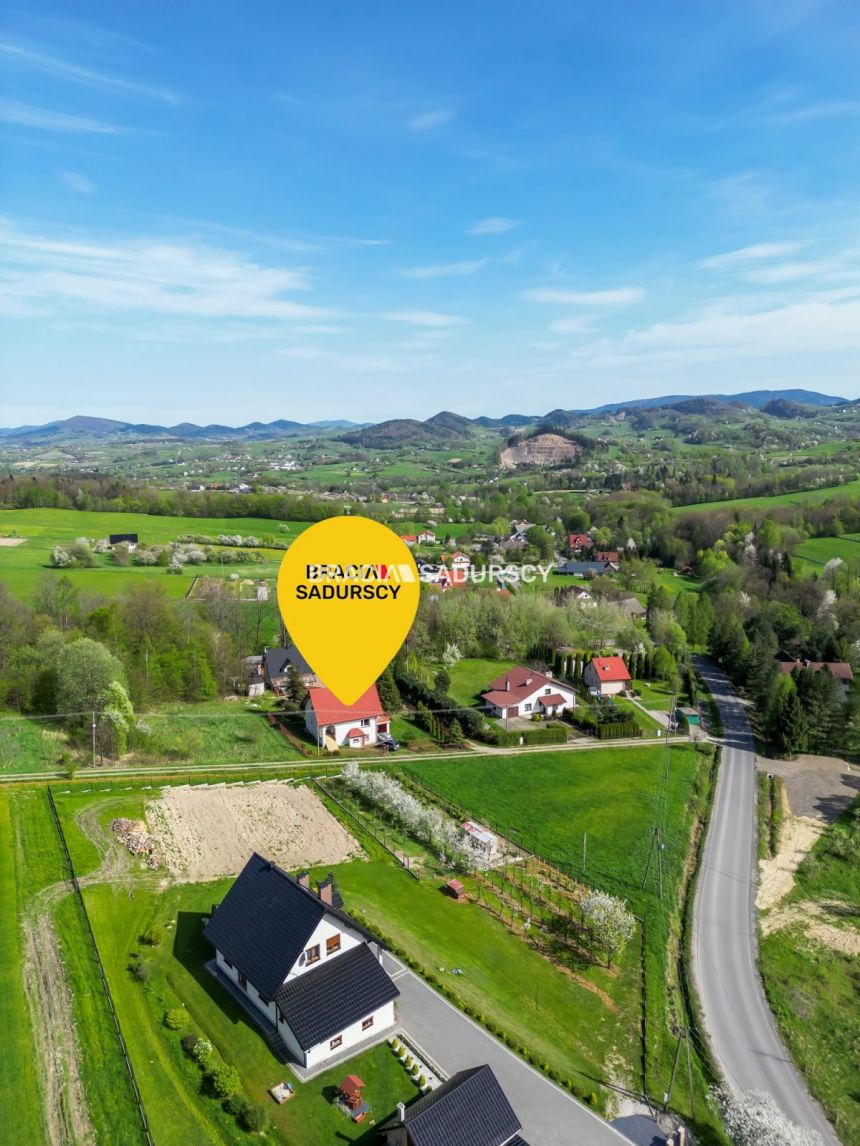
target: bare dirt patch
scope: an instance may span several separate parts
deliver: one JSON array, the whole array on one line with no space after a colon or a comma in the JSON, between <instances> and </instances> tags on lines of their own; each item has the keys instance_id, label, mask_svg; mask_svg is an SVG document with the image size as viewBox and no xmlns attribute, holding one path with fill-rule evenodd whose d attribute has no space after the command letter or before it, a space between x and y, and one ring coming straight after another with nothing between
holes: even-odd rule
<instances>
[{"instance_id":1,"label":"bare dirt patch","mask_svg":"<svg viewBox=\"0 0 860 1146\"><path fill-rule=\"evenodd\" d=\"M0 537L0 547L15 547L21 545L28 539L22 538Z\"/></svg>"},{"instance_id":2,"label":"bare dirt patch","mask_svg":"<svg viewBox=\"0 0 860 1146\"><path fill-rule=\"evenodd\" d=\"M796 925L800 926L808 937L832 949L848 955L860 955L860 931L849 923L841 928L832 920L845 920L860 916L860 909L841 901L826 901L818 902L805 900L770 912L762 918L762 930L765 935L777 930Z\"/></svg>"},{"instance_id":3,"label":"bare dirt patch","mask_svg":"<svg viewBox=\"0 0 860 1146\"><path fill-rule=\"evenodd\" d=\"M778 852L774 857L762 860L760 864L759 884L756 902L760 912L777 906L793 888L795 872L826 826L822 822L799 816L786 816L782 827Z\"/></svg>"},{"instance_id":4,"label":"bare dirt patch","mask_svg":"<svg viewBox=\"0 0 860 1146\"><path fill-rule=\"evenodd\" d=\"M287 868L340 863L362 854L358 844L311 789L282 782L273 782L244 787L206 788L201 786L189 788L173 787L147 806L146 817L150 833L156 837L165 866L178 882L203 882L238 873L254 850Z\"/></svg>"}]
</instances>

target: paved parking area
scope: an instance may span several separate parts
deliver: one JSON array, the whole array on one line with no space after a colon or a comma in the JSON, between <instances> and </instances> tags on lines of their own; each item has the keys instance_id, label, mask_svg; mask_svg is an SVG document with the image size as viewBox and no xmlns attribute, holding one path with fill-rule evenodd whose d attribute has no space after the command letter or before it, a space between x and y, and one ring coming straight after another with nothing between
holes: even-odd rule
<instances>
[{"instance_id":1,"label":"paved parking area","mask_svg":"<svg viewBox=\"0 0 860 1146\"><path fill-rule=\"evenodd\" d=\"M759 771L773 773L784 780L790 808L793 815L816 819L829 823L834 822L860 793L860 767L850 765L838 758L803 754L792 760L773 760L757 755L756 766Z\"/></svg>"},{"instance_id":2,"label":"paved parking area","mask_svg":"<svg viewBox=\"0 0 860 1146\"><path fill-rule=\"evenodd\" d=\"M486 1063L491 1066L522 1124L524 1138L533 1146L572 1146L586 1142L594 1146L629 1146L629 1140L589 1109L549 1081L429 987L426 983L392 956L385 952L383 959L386 968L395 980L401 993L399 1001L399 1023L410 1038L450 1075L460 1070Z\"/></svg>"}]
</instances>

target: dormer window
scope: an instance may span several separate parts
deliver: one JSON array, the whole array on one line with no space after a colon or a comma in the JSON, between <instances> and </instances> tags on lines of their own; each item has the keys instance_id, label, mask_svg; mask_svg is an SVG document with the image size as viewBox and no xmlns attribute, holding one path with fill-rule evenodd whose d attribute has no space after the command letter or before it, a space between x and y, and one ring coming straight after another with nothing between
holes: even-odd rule
<instances>
[{"instance_id":1,"label":"dormer window","mask_svg":"<svg viewBox=\"0 0 860 1146\"><path fill-rule=\"evenodd\" d=\"M305 954L305 960L307 966L315 963L320 959L320 944L316 944L306 949Z\"/></svg>"},{"instance_id":2,"label":"dormer window","mask_svg":"<svg viewBox=\"0 0 860 1146\"><path fill-rule=\"evenodd\" d=\"M341 935L338 931L338 933L326 939L326 955L329 956L340 950L341 946Z\"/></svg>"}]
</instances>

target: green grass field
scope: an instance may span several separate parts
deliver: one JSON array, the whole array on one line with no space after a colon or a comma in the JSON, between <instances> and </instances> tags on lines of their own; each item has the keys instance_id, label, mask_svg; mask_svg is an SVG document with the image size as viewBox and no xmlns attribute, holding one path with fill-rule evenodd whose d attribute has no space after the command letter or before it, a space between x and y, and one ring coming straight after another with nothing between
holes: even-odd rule
<instances>
[{"instance_id":1,"label":"green grass field","mask_svg":"<svg viewBox=\"0 0 860 1146\"><path fill-rule=\"evenodd\" d=\"M285 532L276 521L257 518L220 519L171 517L129 513L93 512L51 509L0 510L0 536L16 531L24 541L21 545L0 547L0 578L18 597L28 597L46 572L66 573L81 590L113 596L141 578L159 578L172 597L183 597L189 588L195 575L227 576L236 572L241 577L275 577L283 551L264 549L266 560L259 564L186 566L180 575L167 575L164 568L129 565L122 567L113 564L108 555L99 555L93 568L52 571L49 558L56 545L70 544L78 537L101 538L113 533L135 532L146 544L164 544L186 534L216 536L220 534L273 535L279 540L289 540L306 527L306 523L291 523Z\"/></svg>"},{"instance_id":2,"label":"green grass field","mask_svg":"<svg viewBox=\"0 0 860 1146\"><path fill-rule=\"evenodd\" d=\"M0 1011L3 1017L3 1052L0 1056L0 1126L15 1127L15 1137L20 1146L41 1146L44 1141L41 1098L37 1065L33 1051L33 1037L28 1008L23 989L23 940L19 919L26 900L27 861L23 854L12 807L22 797L0 791Z\"/></svg>"},{"instance_id":3,"label":"green grass field","mask_svg":"<svg viewBox=\"0 0 860 1146\"><path fill-rule=\"evenodd\" d=\"M61 756L68 747L67 738L58 720L39 720L24 718L13 712L0 713L0 775L47 771L54 771L60 766Z\"/></svg>"},{"instance_id":4,"label":"green grass field","mask_svg":"<svg viewBox=\"0 0 860 1146\"><path fill-rule=\"evenodd\" d=\"M806 934L799 923L761 937L760 960L767 995L793 1056L846 1146L860 1145L860 1093L856 1084L857 1050L860 1040L860 1010L857 993L860 976L860 956L843 953ZM842 909L826 917L849 932L857 933L860 896L860 800L856 800L839 822L826 829L798 870L795 883L786 903L810 902L840 903Z\"/></svg>"},{"instance_id":5,"label":"green grass field","mask_svg":"<svg viewBox=\"0 0 860 1146\"><path fill-rule=\"evenodd\" d=\"M299 761L304 757L259 713L246 708L245 701L173 705L154 713L138 714L139 727L147 731L137 737L131 751L120 761L125 766L143 765L176 768L186 765L273 763ZM6 712L0 718L0 775L51 772L62 768L61 755L70 748L59 721L41 718L26 718ZM73 752L73 764L86 766L92 763L88 749L80 747Z\"/></svg>"},{"instance_id":6,"label":"green grass field","mask_svg":"<svg viewBox=\"0 0 860 1146\"><path fill-rule=\"evenodd\" d=\"M750 509L765 510L798 503L822 502L835 497L844 497L855 498L860 497L860 478L842 485L762 497L742 498L713 502L698 503L675 507L670 511L675 514L723 509L749 508Z\"/></svg>"},{"instance_id":7,"label":"green grass field","mask_svg":"<svg viewBox=\"0 0 860 1146\"><path fill-rule=\"evenodd\" d=\"M525 753L510 757L408 762L409 770L428 786L532 849L576 873L581 872L583 832L588 832L587 874L629 894L639 890L646 864L664 754L661 746ZM701 756L689 745L671 746L667 797L666 854L672 864L680 864L686 852L684 809L690 799Z\"/></svg>"},{"instance_id":8,"label":"green grass field","mask_svg":"<svg viewBox=\"0 0 860 1146\"><path fill-rule=\"evenodd\" d=\"M465 658L447 670L452 680L448 694L460 705L470 707L482 703L480 699L482 693L487 691L490 682L510 669L514 662L481 658Z\"/></svg>"},{"instance_id":9,"label":"green grass field","mask_svg":"<svg viewBox=\"0 0 860 1146\"><path fill-rule=\"evenodd\" d=\"M681 1005L676 984L676 960L680 945L680 890L694 816L703 809L709 758L687 745L675 745L668 750L668 778L661 792L660 777L667 759L663 747L605 748L583 751L534 753L494 759L410 763L409 772L447 800L582 879L623 897L635 913L647 916L646 971L648 986L648 1067L651 1092L658 1096L668 1082L676 1040L667 1017ZM676 1108L698 1124L695 1131L706 1140L713 1137L713 1116L706 1111L704 1072L697 1058L692 1061L694 1099L685 1092L672 1097ZM657 899L656 865L652 864L643 890L654 824L660 820L662 830L664 899ZM587 859L583 874L583 841L587 832Z\"/></svg>"},{"instance_id":10,"label":"green grass field","mask_svg":"<svg viewBox=\"0 0 860 1146\"><path fill-rule=\"evenodd\" d=\"M802 543L794 552L793 557L795 561L800 560L812 566L817 566L820 570L830 559L839 558L847 562L860 560L860 534L846 534L838 537L813 538Z\"/></svg>"}]
</instances>

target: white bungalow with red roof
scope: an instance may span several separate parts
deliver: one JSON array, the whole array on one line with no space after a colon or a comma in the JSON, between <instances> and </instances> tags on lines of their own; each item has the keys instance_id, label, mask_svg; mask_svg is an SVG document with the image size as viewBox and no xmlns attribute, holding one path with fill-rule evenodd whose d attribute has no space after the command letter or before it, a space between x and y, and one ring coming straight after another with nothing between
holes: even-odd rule
<instances>
[{"instance_id":1,"label":"white bungalow with red roof","mask_svg":"<svg viewBox=\"0 0 860 1146\"><path fill-rule=\"evenodd\" d=\"M547 716L558 716L566 709L573 709L575 705L575 696L572 689L549 676L524 667L518 666L492 681L487 692L481 695L491 714L500 717L529 717L536 713Z\"/></svg>"},{"instance_id":2,"label":"white bungalow with red roof","mask_svg":"<svg viewBox=\"0 0 860 1146\"><path fill-rule=\"evenodd\" d=\"M601 697L606 697L618 694L629 688L632 682L629 671L622 657L617 655L606 657L595 657L587 664L583 673L583 680L590 692Z\"/></svg>"},{"instance_id":3,"label":"white bungalow with red roof","mask_svg":"<svg viewBox=\"0 0 860 1146\"><path fill-rule=\"evenodd\" d=\"M322 686L310 688L305 706L305 726L318 745L332 751L342 747L359 748L374 746L379 742L379 733L388 733L390 721L381 704L376 685L372 685L353 705L345 705L328 689Z\"/></svg>"},{"instance_id":4,"label":"white bungalow with red roof","mask_svg":"<svg viewBox=\"0 0 860 1146\"><path fill-rule=\"evenodd\" d=\"M418 543L423 544L435 544L437 539L436 538L435 532L429 529L424 529L419 531L416 538Z\"/></svg>"},{"instance_id":5,"label":"white bungalow with red roof","mask_svg":"<svg viewBox=\"0 0 860 1146\"><path fill-rule=\"evenodd\" d=\"M406 534L408 535L399 535L401 540L408 546L412 547L417 543L419 539L418 535Z\"/></svg>"}]
</instances>

